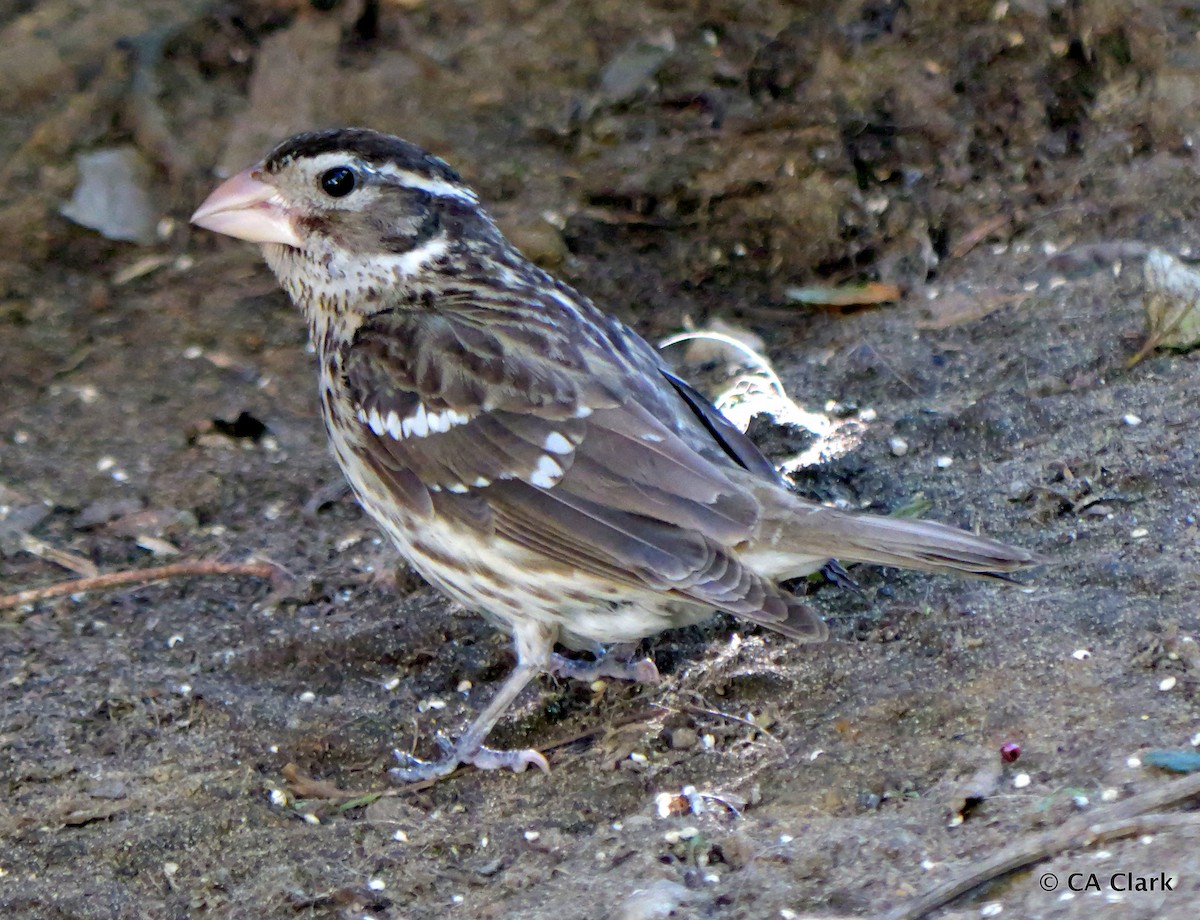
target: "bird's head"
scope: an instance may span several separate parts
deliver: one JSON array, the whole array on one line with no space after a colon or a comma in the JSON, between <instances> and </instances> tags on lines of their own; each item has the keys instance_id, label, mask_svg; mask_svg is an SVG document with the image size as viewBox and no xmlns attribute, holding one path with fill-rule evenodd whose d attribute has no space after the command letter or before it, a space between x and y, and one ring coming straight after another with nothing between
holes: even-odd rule
<instances>
[{"instance_id":1,"label":"bird's head","mask_svg":"<svg viewBox=\"0 0 1200 920\"><path fill-rule=\"evenodd\" d=\"M447 163L405 140L366 129L338 129L297 135L278 145L264 160L223 182L192 215L193 224L240 239L263 244L265 258L291 296L306 309L344 308L348 300L370 312L372 303L392 302L396 293L412 294L430 286L437 274L468 248L506 247L490 217L480 209L476 195Z\"/></svg>"}]
</instances>

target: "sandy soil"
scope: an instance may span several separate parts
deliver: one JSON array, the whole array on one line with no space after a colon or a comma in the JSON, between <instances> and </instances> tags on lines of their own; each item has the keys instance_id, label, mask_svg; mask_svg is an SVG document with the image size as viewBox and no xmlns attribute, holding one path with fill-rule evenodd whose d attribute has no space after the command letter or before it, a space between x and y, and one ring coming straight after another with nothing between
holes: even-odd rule
<instances>
[{"instance_id":1,"label":"sandy soil","mask_svg":"<svg viewBox=\"0 0 1200 920\"><path fill-rule=\"evenodd\" d=\"M76 578L59 561L107 573L178 561L271 559L289 579L188 578L17 606L0 621L0 912L11 917L876 917L1024 840L1181 780L1144 763L1150 750L1194 751L1199 738L1197 353L1157 352L1127 368L1144 339L1142 254L1152 246L1186 256L1200 251L1193 133L1200 91L1195 12L1183 3L610 2L179 3L36 0L0 3L0 151L6 191L0 213L0 594ZM455 731L486 699L513 661L503 639L400 568L356 506L327 487L339 481L318 420L303 327L250 247L189 231L185 219L223 167L242 167L293 129L365 123L420 141L460 166L525 250L650 336L719 319L758 334L793 397L839 422L823 462L795 472L804 493L885 513L910 506L1052 556L1027 590L858 568L862 596L825 584L814 593L835 637L815 650L724 620L646 643L666 680L650 689L539 682L493 739L548 750L551 775L462 773L429 788L397 791L386 779L392 747L430 755L436 730ZM1186 805L1125 839L1074 846L976 887L937 916L1193 918L1200 891L1200 850ZM132 144L150 167L160 234L152 244L114 243L57 213L77 182L76 153ZM788 288L864 281L900 284L899 303L845 309L798 306ZM1117 872L1173 878L1173 892L1113 891ZM811 441L758 424L766 448L781 461ZM1020 744L1019 760L1000 763L1005 743ZM972 789L981 801L955 818Z\"/></svg>"}]
</instances>

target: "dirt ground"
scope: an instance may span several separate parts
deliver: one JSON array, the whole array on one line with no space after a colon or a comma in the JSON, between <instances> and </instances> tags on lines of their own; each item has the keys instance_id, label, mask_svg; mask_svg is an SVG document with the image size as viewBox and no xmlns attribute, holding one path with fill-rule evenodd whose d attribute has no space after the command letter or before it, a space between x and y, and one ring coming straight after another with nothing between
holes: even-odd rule
<instances>
[{"instance_id":1,"label":"dirt ground","mask_svg":"<svg viewBox=\"0 0 1200 920\"><path fill-rule=\"evenodd\" d=\"M1127 0L620 2L493 0L208 3L153 0L0 0L0 287L0 593L171 562L272 560L289 578L193 577L30 603L0 613L0 910L5 917L874 918L1082 815L1102 822L1133 797L1195 780L1152 768L1153 750L1195 752L1200 740L1199 352L1157 351L1127 367L1145 339L1143 254L1200 255L1195 127L1200 103L1200 20L1192 3ZM304 329L252 247L190 230L185 219L222 171L243 167L294 129L364 123L417 140L458 165L523 249L651 337L718 320L756 333L794 399L835 422L819 461L794 472L804 493L884 513L908 507L1045 553L1054 563L1024 580L1030 590L859 567L860 594L823 584L813 593L834 634L825 647L801 647L725 618L645 643L666 679L653 688L536 683L492 738L548 750L550 775L461 773L428 788L396 789L387 779L392 747L430 756L436 731L455 732L488 698L514 660L504 640L473 615L451 608L397 562L338 483L319 420ZM1164 807L1117 840L1077 835L1027 868L985 879L937 917L1194 918L1200 891L1195 798ZM144 160L151 233L144 243L115 242L60 215L80 176L76 155L125 145ZM900 301L844 308L798 304L793 288L875 282L900 286ZM760 423L753 430L780 463L815 442ZM1172 891L1120 891L1120 873L1171 880Z\"/></svg>"}]
</instances>

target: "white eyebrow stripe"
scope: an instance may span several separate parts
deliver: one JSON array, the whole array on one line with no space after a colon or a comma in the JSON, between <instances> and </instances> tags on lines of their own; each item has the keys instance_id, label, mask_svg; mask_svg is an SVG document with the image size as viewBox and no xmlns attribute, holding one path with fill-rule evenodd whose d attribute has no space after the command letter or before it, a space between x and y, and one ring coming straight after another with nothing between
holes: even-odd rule
<instances>
[{"instance_id":1,"label":"white eyebrow stripe","mask_svg":"<svg viewBox=\"0 0 1200 920\"><path fill-rule=\"evenodd\" d=\"M391 164L382 163L369 168L376 173L394 180L404 186L417 189L437 197L447 197L471 203L479 203L475 193L465 186L434 177L422 175L410 170L401 169Z\"/></svg>"}]
</instances>

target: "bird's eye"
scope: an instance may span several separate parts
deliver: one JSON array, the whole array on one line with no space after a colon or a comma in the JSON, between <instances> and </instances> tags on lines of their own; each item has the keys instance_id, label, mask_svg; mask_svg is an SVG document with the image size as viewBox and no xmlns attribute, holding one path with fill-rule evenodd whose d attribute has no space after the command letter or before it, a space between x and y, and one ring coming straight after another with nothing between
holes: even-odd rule
<instances>
[{"instance_id":1,"label":"bird's eye","mask_svg":"<svg viewBox=\"0 0 1200 920\"><path fill-rule=\"evenodd\" d=\"M320 184L325 193L334 198L344 197L352 192L356 186L356 177L354 171L348 167L338 166L325 171L320 178Z\"/></svg>"}]
</instances>

